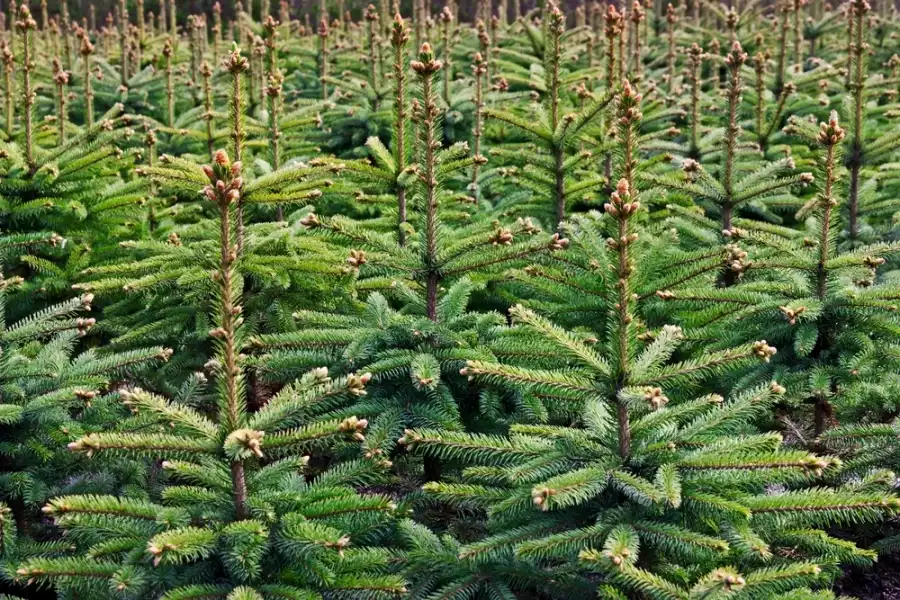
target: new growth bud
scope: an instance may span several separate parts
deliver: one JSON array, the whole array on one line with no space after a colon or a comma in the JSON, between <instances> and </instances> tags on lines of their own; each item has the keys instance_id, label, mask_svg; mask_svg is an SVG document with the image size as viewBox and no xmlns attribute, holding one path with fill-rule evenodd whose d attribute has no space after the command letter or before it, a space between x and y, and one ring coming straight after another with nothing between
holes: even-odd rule
<instances>
[{"instance_id":1,"label":"new growth bud","mask_svg":"<svg viewBox=\"0 0 900 600\"><path fill-rule=\"evenodd\" d=\"M839 119L837 111L832 111L829 118L828 122L820 124L820 129L817 138L818 143L824 146L837 146L845 137L845 130L839 124Z\"/></svg>"},{"instance_id":2,"label":"new growth bud","mask_svg":"<svg viewBox=\"0 0 900 600\"><path fill-rule=\"evenodd\" d=\"M412 69L421 76L426 77L438 72L443 66L442 61L435 59L433 50L429 42L422 43L419 53L419 59L410 63Z\"/></svg>"}]
</instances>

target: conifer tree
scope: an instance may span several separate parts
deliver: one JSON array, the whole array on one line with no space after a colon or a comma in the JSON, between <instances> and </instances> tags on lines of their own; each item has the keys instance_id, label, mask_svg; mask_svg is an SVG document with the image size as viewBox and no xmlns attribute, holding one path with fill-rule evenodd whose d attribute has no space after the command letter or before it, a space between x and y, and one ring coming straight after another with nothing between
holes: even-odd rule
<instances>
[{"instance_id":1,"label":"conifer tree","mask_svg":"<svg viewBox=\"0 0 900 600\"><path fill-rule=\"evenodd\" d=\"M590 74L584 71L563 73L561 41L565 30L565 18L559 7L551 3L543 46L545 80L543 84L543 104L535 110L536 114L525 116L508 110L489 108L484 112L487 120L496 120L512 126L534 142L535 147L529 152L493 148L490 153L504 163L510 163L521 167L517 172L521 183L531 188L540 209L540 215L553 214L553 223L558 226L566 218L569 205L581 195L589 195L607 185L607 180L601 176L587 174L595 165L598 154L583 149L579 142L598 120L611 98L611 93L605 94L579 111L566 113L564 88Z\"/></svg>"},{"instance_id":2,"label":"conifer tree","mask_svg":"<svg viewBox=\"0 0 900 600\"><path fill-rule=\"evenodd\" d=\"M364 395L370 375L350 375L333 381L324 370L313 371L254 413L248 412L241 351L247 334L240 303L241 286L236 234L236 206L243 188L242 165L219 150L212 165L204 169L209 182L202 193L219 209L220 259L214 279L218 288L212 335L217 341L214 362L216 401L208 410L169 400L137 388L122 393L123 402L137 416L116 431L86 435L69 445L70 450L90 456L109 454L160 459L165 477L158 499L150 496L72 495L53 499L43 511L80 543L81 556L34 558L16 567L16 578L54 585L58 589L99 598L123 595L161 595L168 600L209 597L260 599L267 597L303 598L315 590L341 595L363 592L376 597L404 592L403 579L390 573L390 551L377 545L390 526L395 506L387 497L358 495L345 484L365 482L372 473L356 461L318 475L309 483L300 476L309 459L300 452L340 438L363 440L367 422L357 418L329 419L327 413L339 398Z\"/></svg>"},{"instance_id":3,"label":"conifer tree","mask_svg":"<svg viewBox=\"0 0 900 600\"><path fill-rule=\"evenodd\" d=\"M355 290L368 296L363 304L348 315L300 310L295 315L300 331L259 336L256 345L284 364L302 365L330 347L343 364L367 368L376 385L370 397L346 410L373 419L373 431L366 449L374 455L390 454L403 427L416 424L461 430L465 412L473 412L470 421L505 419L499 399L482 399L486 415L472 406L479 401L456 373L467 358L484 356L479 339L498 323L499 315L466 310L471 296L480 286L475 280L506 266L566 247L567 241L556 233L551 237L541 236L530 220L522 219L511 229L479 220L468 226L452 226L456 195L443 187L452 173L464 171L481 158L468 156L464 143L442 150L437 137L440 115L434 77L444 65L424 43L417 59L410 64L422 89L422 117L416 142L422 162L409 168L412 187L410 224L416 224L405 246L391 233L381 234L343 217L322 217L311 213L302 222L314 232L328 236L347 249L346 268L356 279ZM439 465L429 464L426 478L439 478ZM362 172L358 166L347 169Z\"/></svg>"},{"instance_id":4,"label":"conifer tree","mask_svg":"<svg viewBox=\"0 0 900 600\"><path fill-rule=\"evenodd\" d=\"M408 66L407 47L410 36L409 28L398 13L393 20L390 37L392 52L391 75L391 98L392 102L391 139L392 149L388 149L377 136L368 137L366 144L372 161L342 161L338 162L347 180L364 185L356 199L383 206L384 211L394 221L399 245L404 246L408 233L408 192L413 174L407 170L413 155L413 139L409 121L410 114L408 106Z\"/></svg>"},{"instance_id":5,"label":"conifer tree","mask_svg":"<svg viewBox=\"0 0 900 600\"><path fill-rule=\"evenodd\" d=\"M739 110L743 85L742 68L748 57L737 41L724 61L728 69L727 108L725 128L718 140L716 156L721 160L712 174L704 164L704 159L688 158L682 161L683 178L666 175L646 174L644 180L688 195L700 205L707 204L718 213L718 223L705 219L695 211L669 206L676 214L675 223L689 236L712 242L717 237L727 244L733 233L735 210L752 203L764 203L767 197L788 193L795 186L812 183L811 173L784 173L795 165L790 158L769 162L761 166L755 161L747 161L748 151L757 149L756 144L749 145L740 141L741 131ZM732 285L740 271L728 270L723 275L722 283ZM694 73L692 77L695 81L699 49L691 49Z\"/></svg>"},{"instance_id":6,"label":"conifer tree","mask_svg":"<svg viewBox=\"0 0 900 600\"><path fill-rule=\"evenodd\" d=\"M20 532L25 533L39 522L36 508L52 494L70 491L107 491L123 484L139 484L141 470L133 465L104 464L93 477L78 460L73 460L63 449L66 440L73 440L88 432L101 431L112 421L122 416L114 381L125 376L135 377L141 366L157 359L167 360L172 350L155 347L115 353L90 350L74 355L79 341L95 325L95 319L82 315L91 310L92 295L86 295L40 309L14 322L4 322L1 340L4 359L0 381L3 391L3 402L0 406L0 431L3 435L2 452L5 458L0 474L0 498L13 507ZM17 278L2 279L3 306L9 301L8 289L18 283ZM15 242L14 236L3 239L4 246Z\"/></svg>"},{"instance_id":7,"label":"conifer tree","mask_svg":"<svg viewBox=\"0 0 900 600\"><path fill-rule=\"evenodd\" d=\"M866 212L874 216L887 210L893 213L891 201L880 198L877 192L872 199L865 199L861 182L864 167L874 167L890 159L900 147L900 131L892 128L886 133L880 128L870 129L867 122L866 104L871 95L880 95L882 82L868 82L867 73L868 48L867 17L871 7L865 0L853 0L847 14L851 34L847 60L847 90L851 97L848 119L850 126L845 157L849 175L847 207L848 217L847 227L850 240L859 242L861 227L861 213Z\"/></svg>"},{"instance_id":8,"label":"conifer tree","mask_svg":"<svg viewBox=\"0 0 900 600\"><path fill-rule=\"evenodd\" d=\"M807 221L807 231L760 231L738 228L734 236L755 246L751 269L757 275L733 290L713 290L690 286L660 291L662 299L699 309L683 323L697 339L720 339L726 344L764 333L768 339L791 351L764 371L754 374L763 378L773 371L790 391L788 398L813 405L807 442L811 443L831 426L835 417L833 403L842 404L845 395L852 399L857 393L853 388L882 378L886 369L896 368L892 338L896 322L896 285L878 282L875 270L900 249L896 244L881 243L850 249L840 246L838 237L842 228L840 182L841 149L847 132L840 126L837 113L833 111L828 122L817 128L794 128L794 132L820 147L820 192L808 201L798 215Z\"/></svg>"},{"instance_id":9,"label":"conifer tree","mask_svg":"<svg viewBox=\"0 0 900 600\"><path fill-rule=\"evenodd\" d=\"M820 100L803 91L810 92L823 81L837 74L837 69L829 64L822 64L803 73L794 73L789 81L783 84L780 91L776 96L772 90L776 86L770 74L770 61L762 51L757 51L752 60L754 76L752 85L748 85L745 95L745 104L749 104L753 115L751 129L756 142L764 156L777 157L779 153L785 150L788 139L783 129L788 116L814 112Z\"/></svg>"},{"instance_id":10,"label":"conifer tree","mask_svg":"<svg viewBox=\"0 0 900 600\"><path fill-rule=\"evenodd\" d=\"M37 271L50 274L58 268L57 260L64 250L71 250L89 244L100 250L124 236L134 235L147 201L147 189L144 182L122 179L120 170L134 164L143 152L136 132L130 126L121 104L105 115L94 127L74 132L64 143L56 144L56 134L51 138L55 145L51 149L34 145L31 166L20 144L0 142L0 187L6 201L0 213L8 228L18 233L36 232L51 228L73 245L60 245L53 253L54 260L48 261L37 255L27 259Z\"/></svg>"},{"instance_id":11,"label":"conifer tree","mask_svg":"<svg viewBox=\"0 0 900 600\"><path fill-rule=\"evenodd\" d=\"M108 318L105 325L113 344L120 348L131 348L145 339L172 346L176 351L176 359L165 371L171 387L177 389L186 374L202 367L210 328L207 316L214 288L208 274L215 268L219 253L218 230L211 221L203 219L208 208L196 199L197 187L205 185L206 176L195 163L164 154L157 164L139 167L138 174L158 187L159 195L177 198L166 214L157 215L161 220L153 238L132 237L119 242L118 252L106 254L104 263L90 266L79 273L78 289L95 294L109 303L105 309ZM280 327L276 301L287 302L298 294L307 300L318 297L316 277L321 274L332 276L339 271L322 264L321 257L330 255L323 245L292 237L290 228L272 223L252 223L245 226L241 270L249 288L245 299L246 317L256 325L265 322L264 329ZM275 171L268 171L264 162L258 177L249 168L243 171L242 204L246 211L271 206L293 206L315 200L331 182L326 178L334 170L328 165L311 166L301 163L289 164ZM234 136L233 131L220 137Z\"/></svg>"},{"instance_id":12,"label":"conifer tree","mask_svg":"<svg viewBox=\"0 0 900 600\"><path fill-rule=\"evenodd\" d=\"M23 61L23 87L22 91L24 111L24 136L25 162L32 173L36 168L34 144L33 108L36 100L36 96L33 85L33 72L37 66L34 60L34 36L33 32L37 27L37 23L33 18L27 5L23 4L20 8L16 28L22 35Z\"/></svg>"},{"instance_id":13,"label":"conifer tree","mask_svg":"<svg viewBox=\"0 0 900 600\"><path fill-rule=\"evenodd\" d=\"M117 402L116 382L123 377L136 377L144 365L157 360L167 360L172 351L157 347L116 353L93 348L85 350L81 342L97 321L86 314L92 310L93 295L87 294L68 300L35 308L31 304L31 291L21 276L0 276L0 353L4 357L0 367L0 437L0 454L3 458L0 469L0 563L5 569L11 561L34 555L65 550L66 544L34 541L49 537L38 508L52 494L71 492L104 492L141 484L143 471L138 464L124 462L106 462L91 470L64 450L65 443L85 433L104 429L123 413ZM0 259L5 271L23 272L22 265L38 265L46 261L33 253L42 246L59 246L64 240L54 232L10 232L0 235Z\"/></svg>"},{"instance_id":14,"label":"conifer tree","mask_svg":"<svg viewBox=\"0 0 900 600\"><path fill-rule=\"evenodd\" d=\"M481 562L516 561L509 566L552 576L578 559L582 576L595 582L601 597L618 599L636 595L668 599L708 598L731 593L772 600L790 591L800 597L816 597L812 589L826 584L839 560L871 561L875 556L823 531L834 524L877 521L897 511L900 503L881 483L869 481L833 489L814 485L841 465L839 459L783 447L781 435L758 432L752 424L786 391L777 381L745 389L728 401L716 394L696 396L691 389L711 374L720 374L755 361L769 362L776 350L763 341L724 350L700 352L680 363L671 360L684 334L673 325L642 334L643 318L633 291L647 243L635 221L642 206L625 173L603 214L580 219L567 225L573 239L594 251L588 268L602 273L604 321L588 332L568 330L521 306L510 311L515 323L491 346L499 360L468 362L462 373L478 382L538 398L548 405L549 420L513 425L507 437L419 429L407 430L400 441L413 451L463 464L461 481L426 483L425 492L435 499L487 511L486 536L459 548L459 555ZM626 89L619 101L621 141L636 136L640 96ZM586 268L572 263L572 278L584 276ZM766 489L776 483L786 490L775 495ZM779 548L791 548L792 559L781 558Z\"/></svg>"},{"instance_id":15,"label":"conifer tree","mask_svg":"<svg viewBox=\"0 0 900 600\"><path fill-rule=\"evenodd\" d=\"M0 43L2 43L2 48L0 48L4 65L4 92L6 112L6 131L7 135L11 135L13 131L15 114L14 73L15 71L15 57L8 41L4 38Z\"/></svg>"}]
</instances>

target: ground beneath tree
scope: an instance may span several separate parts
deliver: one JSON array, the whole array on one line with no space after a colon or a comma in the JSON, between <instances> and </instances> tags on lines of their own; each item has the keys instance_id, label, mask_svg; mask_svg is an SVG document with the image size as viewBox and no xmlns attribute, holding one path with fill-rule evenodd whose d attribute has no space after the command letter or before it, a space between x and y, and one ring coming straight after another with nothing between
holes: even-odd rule
<instances>
[{"instance_id":1,"label":"ground beneath tree","mask_svg":"<svg viewBox=\"0 0 900 600\"><path fill-rule=\"evenodd\" d=\"M838 580L835 592L854 597L860 600L900 600L900 557L883 556L873 567L865 570L847 569L844 575Z\"/></svg>"}]
</instances>

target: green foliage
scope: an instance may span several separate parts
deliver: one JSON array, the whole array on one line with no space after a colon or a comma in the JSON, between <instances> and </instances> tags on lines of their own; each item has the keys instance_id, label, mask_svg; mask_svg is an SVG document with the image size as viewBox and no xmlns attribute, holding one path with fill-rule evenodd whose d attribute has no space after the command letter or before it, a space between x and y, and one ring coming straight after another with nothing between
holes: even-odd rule
<instances>
[{"instance_id":1,"label":"green foliage","mask_svg":"<svg viewBox=\"0 0 900 600\"><path fill-rule=\"evenodd\" d=\"M302 7L266 0L218 4L138 0L74 7L63 1L11 7L0 25L0 592L23 598L171 600L455 599L832 600L881 555L900 548L895 524L900 368L897 255L900 58L893 56L898 19L887 4L806 2L680 3L524 7L521 1L355 5L339 0Z\"/></svg>"}]
</instances>

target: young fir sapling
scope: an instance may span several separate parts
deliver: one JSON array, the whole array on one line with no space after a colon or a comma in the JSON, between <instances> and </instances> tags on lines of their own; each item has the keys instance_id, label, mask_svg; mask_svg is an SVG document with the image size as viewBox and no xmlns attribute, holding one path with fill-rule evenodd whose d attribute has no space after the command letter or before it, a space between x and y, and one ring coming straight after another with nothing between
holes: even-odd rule
<instances>
[{"instance_id":1,"label":"young fir sapling","mask_svg":"<svg viewBox=\"0 0 900 600\"><path fill-rule=\"evenodd\" d=\"M790 391L785 399L812 406L811 427L800 427L811 446L834 423L836 409L852 411L848 405L861 388L885 375L897 361L892 357L891 332L896 323L896 285L879 282L875 270L900 249L894 242L844 249L838 242L842 222L839 191L841 151L847 133L839 124L837 112L832 112L829 120L817 129L806 128L795 132L820 147L821 191L802 208L799 216L807 219L808 234L778 235L774 232L736 227L734 237L754 245L753 277L746 283L729 290L691 287L661 291L660 298L695 310L683 323L697 339L719 339L729 344L763 334L786 349L785 358L753 372L741 381L765 378L775 373Z\"/></svg>"},{"instance_id":2,"label":"young fir sapling","mask_svg":"<svg viewBox=\"0 0 900 600\"><path fill-rule=\"evenodd\" d=\"M421 118L416 144L420 148L421 162L410 167L411 225L403 246L392 233L378 233L342 217L307 216L303 222L312 232L330 237L347 250L346 268L355 278L358 292L368 294L364 305L347 315L304 310L294 313L301 331L259 336L256 346L279 360L299 363L331 347L342 364L363 366L374 375L371 396L346 410L371 418L374 432L368 451L376 456L392 453L397 436L406 425L422 424L460 430L467 411L461 409L476 400L456 373L465 358L482 355L478 339L487 333L499 315L472 311L467 308L472 293L479 287L471 280L545 252L561 250L568 242L557 234L547 239L529 220L520 220L513 229L479 221L463 227L452 227L453 195L442 188L451 174L467 170L482 158L469 155L464 143L444 150L437 138L440 114L434 79L443 66L426 43L411 65L422 91ZM441 469L439 461L425 464L427 479L440 479ZM351 175L363 172L357 167L347 167ZM394 308L389 299L395 299L401 308Z\"/></svg>"},{"instance_id":3,"label":"young fir sapling","mask_svg":"<svg viewBox=\"0 0 900 600\"><path fill-rule=\"evenodd\" d=\"M758 149L756 145L741 142L741 129L739 115L742 87L742 68L748 58L737 41L725 60L728 71L726 124L717 149L721 158L715 175L706 169L702 156L699 161L690 157L681 161L684 176L680 177L647 173L642 179L668 189L686 194L702 206L709 206L718 213L718 223L714 223L693 210L670 205L669 209L675 212L673 223L692 236L711 244L718 238L723 245L729 245L733 236L735 210L752 203L765 203L766 199L790 191L793 187L812 183L812 173L781 174L793 167L793 161L787 158L758 165L755 161L746 161L750 151ZM693 84L691 113L694 120L699 118L697 87L701 54L699 48L695 46L689 52ZM742 260L728 260L720 282L726 286L734 284L746 267ZM692 125L690 146L698 143L696 125Z\"/></svg>"},{"instance_id":4,"label":"young fir sapling","mask_svg":"<svg viewBox=\"0 0 900 600\"><path fill-rule=\"evenodd\" d=\"M372 471L358 461L305 479L301 476L309 459L301 452L343 440L363 441L367 422L357 418L333 419L328 414L339 400L363 396L370 375L350 375L333 381L323 369L315 370L273 398L260 411L248 411L242 350L248 333L240 302L242 281L235 223L237 206L243 188L242 163L231 162L224 151L217 151L214 164L203 169L208 182L202 194L218 208L220 258L213 279L218 289L212 336L217 351L211 365L216 384L216 402L205 412L135 388L121 394L124 402L136 416L115 431L89 434L69 445L70 450L92 457L107 454L161 459L166 478L157 503L156 498L100 495L71 495L53 499L43 510L79 542L79 556L30 558L15 569L16 578L55 585L60 591L102 598L128 593L178 599L217 596L258 600L268 596L303 597L314 592L340 594L356 590L376 595L404 593L404 581L387 568L392 552L378 545L391 527L396 505L384 496L356 494L348 485L371 481Z\"/></svg>"},{"instance_id":5,"label":"young fir sapling","mask_svg":"<svg viewBox=\"0 0 900 600\"><path fill-rule=\"evenodd\" d=\"M484 113L486 118L508 124L535 142L535 152L525 152L494 147L490 152L502 162L518 165L519 184L526 185L535 194L541 213L551 213L556 228L562 224L574 199L582 195L590 195L608 184L604 176L587 174L596 160L593 152L581 148L580 141L590 127L599 120L612 96L609 91L602 97L592 102L581 111L564 114L563 97L564 86L574 81L575 74L564 77L561 71L561 40L565 26L565 17L556 5L551 3L547 17L545 54L545 90L544 103L536 115L522 116L508 110L489 108ZM603 143L596 143L600 150L604 149Z\"/></svg>"},{"instance_id":6,"label":"young fir sapling","mask_svg":"<svg viewBox=\"0 0 900 600\"><path fill-rule=\"evenodd\" d=\"M571 223L572 236L584 236L587 245L598 228L608 236L605 246L594 241L595 263L610 275L602 289L607 298L605 322L591 333L567 330L520 306L511 311L515 323L491 346L501 360L468 362L462 373L480 383L540 398L555 407L559 421L514 424L507 437L422 429L407 430L400 441L412 451L464 464L461 482L428 482L424 491L435 500L486 510L486 535L458 549L461 556L485 562L511 556L521 563L510 568L565 574L577 556L581 577L598 585L601 597L620 599L633 592L664 599L703 597L734 591L766 599L790 592L809 598L826 583L837 560L871 561L875 556L823 531L836 523L876 522L898 510L900 503L882 483L872 481L859 487L809 487L840 466L840 459L783 447L780 434L758 432L751 424L786 391L777 381L747 389L728 401L716 394L696 397L690 389L707 376L770 359L776 350L763 341L721 351L700 352L682 363L670 360L684 334L672 325L640 336L644 323L632 288L648 241L635 221L642 206L625 174L602 215L593 216L597 227ZM629 117L620 125L620 139L635 137L640 95L624 92L618 105ZM772 495L767 489L774 481L791 491ZM685 565L680 577L665 577L672 565ZM785 544L793 549L789 559L775 551Z\"/></svg>"}]
</instances>

